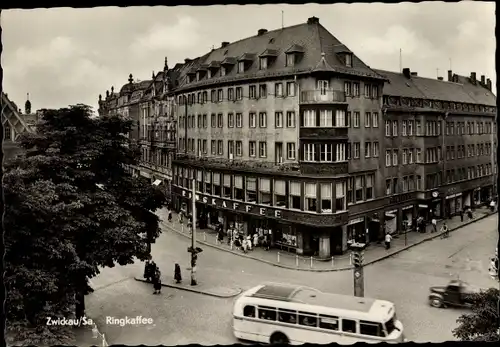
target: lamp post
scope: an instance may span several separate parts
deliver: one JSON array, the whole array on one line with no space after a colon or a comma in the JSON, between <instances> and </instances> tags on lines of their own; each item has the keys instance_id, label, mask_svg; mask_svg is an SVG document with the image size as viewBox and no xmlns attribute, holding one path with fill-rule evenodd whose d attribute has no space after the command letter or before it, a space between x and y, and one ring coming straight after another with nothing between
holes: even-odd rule
<instances>
[{"instance_id":1,"label":"lamp post","mask_svg":"<svg viewBox=\"0 0 500 347\"><path fill-rule=\"evenodd\" d=\"M196 202L195 195L196 193L195 188L196 180L197 179L193 178L192 183L192 227L191 250L191 286L197 285L196 276L196 262L197 258L196 245Z\"/></svg>"}]
</instances>

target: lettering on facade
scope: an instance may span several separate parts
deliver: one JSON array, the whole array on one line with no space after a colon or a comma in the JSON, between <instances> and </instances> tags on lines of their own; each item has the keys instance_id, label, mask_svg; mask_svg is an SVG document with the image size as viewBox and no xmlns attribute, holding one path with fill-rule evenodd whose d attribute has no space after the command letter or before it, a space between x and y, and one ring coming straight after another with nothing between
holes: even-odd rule
<instances>
[{"instance_id":1,"label":"lettering on facade","mask_svg":"<svg viewBox=\"0 0 500 347\"><path fill-rule=\"evenodd\" d=\"M390 197L389 202L391 204L401 203L409 200L413 199L413 194L411 193L405 193L407 194L402 194L395 196Z\"/></svg>"},{"instance_id":2,"label":"lettering on facade","mask_svg":"<svg viewBox=\"0 0 500 347\"><path fill-rule=\"evenodd\" d=\"M361 218L357 218L349 221L348 224L349 225L357 224L362 222L364 221L364 217L359 217Z\"/></svg>"},{"instance_id":3,"label":"lettering on facade","mask_svg":"<svg viewBox=\"0 0 500 347\"><path fill-rule=\"evenodd\" d=\"M210 198L196 194L195 196L195 200L203 203L208 205L209 204L216 207L221 207L227 209L232 209L238 211L243 210L248 213L256 213L263 216L272 216L276 218L282 218L282 211L273 209L266 208L254 205L245 204L241 205L239 203L233 202L232 203L225 200L214 198ZM182 196L191 199L193 194L182 189Z\"/></svg>"}]
</instances>

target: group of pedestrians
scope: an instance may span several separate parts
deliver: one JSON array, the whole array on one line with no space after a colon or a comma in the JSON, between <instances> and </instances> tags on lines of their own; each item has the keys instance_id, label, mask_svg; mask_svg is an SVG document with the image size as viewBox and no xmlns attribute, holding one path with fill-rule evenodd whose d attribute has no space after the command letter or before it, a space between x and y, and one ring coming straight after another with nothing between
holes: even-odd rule
<instances>
[{"instance_id":1,"label":"group of pedestrians","mask_svg":"<svg viewBox=\"0 0 500 347\"><path fill-rule=\"evenodd\" d=\"M250 235L244 235L235 228L233 227L228 228L227 232L224 232L223 224L219 223L216 227L217 234L217 238L220 243L224 243L224 237L227 237L227 246L233 246L245 253L254 249L254 248L262 246L265 250L269 250L270 244L269 240L268 235L261 237L256 232Z\"/></svg>"},{"instance_id":2,"label":"group of pedestrians","mask_svg":"<svg viewBox=\"0 0 500 347\"><path fill-rule=\"evenodd\" d=\"M161 290L162 286L161 281L161 273L159 269L159 268L154 261L147 260L145 264L144 275L144 277L148 282L152 282L154 290L153 294L161 294Z\"/></svg>"}]
</instances>

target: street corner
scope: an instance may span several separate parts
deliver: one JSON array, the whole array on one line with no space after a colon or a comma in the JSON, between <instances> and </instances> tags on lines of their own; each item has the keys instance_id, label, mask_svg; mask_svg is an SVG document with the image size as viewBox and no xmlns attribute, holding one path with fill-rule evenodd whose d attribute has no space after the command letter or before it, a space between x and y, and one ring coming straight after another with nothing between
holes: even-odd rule
<instances>
[{"instance_id":1,"label":"street corner","mask_svg":"<svg viewBox=\"0 0 500 347\"><path fill-rule=\"evenodd\" d=\"M189 285L187 281L186 284L179 284L166 282L162 282L162 286L191 292L221 298L231 298L236 296L242 293L242 289L238 287L222 286L214 286L204 285L203 283L199 283L195 286ZM143 279L135 277L136 281L147 283L151 283Z\"/></svg>"}]
</instances>

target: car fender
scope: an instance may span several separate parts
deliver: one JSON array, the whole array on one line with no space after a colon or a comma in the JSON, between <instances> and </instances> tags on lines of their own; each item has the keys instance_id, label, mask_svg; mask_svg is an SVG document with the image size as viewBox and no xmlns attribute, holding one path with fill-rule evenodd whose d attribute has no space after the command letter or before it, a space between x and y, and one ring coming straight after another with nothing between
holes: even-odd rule
<instances>
[{"instance_id":1,"label":"car fender","mask_svg":"<svg viewBox=\"0 0 500 347\"><path fill-rule=\"evenodd\" d=\"M444 301L444 298L442 294L435 293L431 293L428 298L430 299L428 300L435 299L440 299Z\"/></svg>"}]
</instances>

